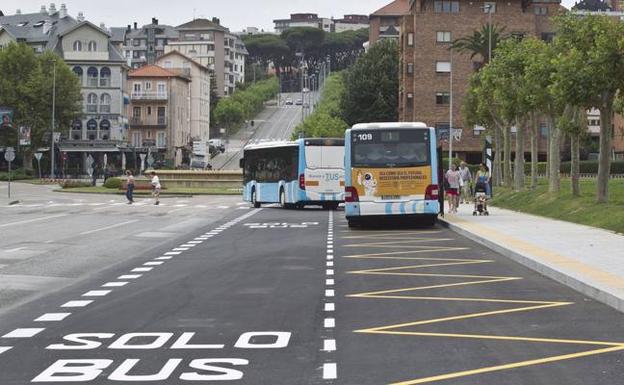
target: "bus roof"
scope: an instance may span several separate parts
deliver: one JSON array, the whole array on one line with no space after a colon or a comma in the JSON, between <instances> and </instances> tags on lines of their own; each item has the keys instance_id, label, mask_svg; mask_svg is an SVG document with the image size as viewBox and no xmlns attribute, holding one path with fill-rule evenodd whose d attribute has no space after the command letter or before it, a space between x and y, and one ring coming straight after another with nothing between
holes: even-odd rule
<instances>
[{"instance_id":1,"label":"bus roof","mask_svg":"<svg viewBox=\"0 0 624 385\"><path fill-rule=\"evenodd\" d=\"M267 142L262 142L248 145L244 147L244 150L262 149L267 148L284 147L297 146L300 144L296 141L265 141Z\"/></svg>"},{"instance_id":2,"label":"bus roof","mask_svg":"<svg viewBox=\"0 0 624 385\"><path fill-rule=\"evenodd\" d=\"M376 129L404 129L425 128L429 128L425 123L419 122L381 122L379 123L363 123L357 124L352 127L353 130L363 129L367 130Z\"/></svg>"},{"instance_id":3,"label":"bus roof","mask_svg":"<svg viewBox=\"0 0 624 385\"><path fill-rule=\"evenodd\" d=\"M257 143L245 146L244 150L264 149L269 148L281 147L298 146L303 140L306 145L319 146L344 146L344 138L305 138L292 141L269 141Z\"/></svg>"}]
</instances>

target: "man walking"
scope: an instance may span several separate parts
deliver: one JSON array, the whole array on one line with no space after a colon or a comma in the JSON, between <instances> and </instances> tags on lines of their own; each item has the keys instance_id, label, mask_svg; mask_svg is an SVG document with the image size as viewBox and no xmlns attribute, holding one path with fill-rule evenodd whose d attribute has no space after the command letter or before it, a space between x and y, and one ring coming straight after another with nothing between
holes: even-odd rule
<instances>
[{"instance_id":1,"label":"man walking","mask_svg":"<svg viewBox=\"0 0 624 385\"><path fill-rule=\"evenodd\" d=\"M460 164L459 173L463 184L461 188L461 199L460 199L462 203L470 203L471 195L471 185L472 177L471 172L466 163L463 160Z\"/></svg>"},{"instance_id":2,"label":"man walking","mask_svg":"<svg viewBox=\"0 0 624 385\"><path fill-rule=\"evenodd\" d=\"M151 182L152 188L152 196L154 197L155 201L154 205L159 205L159 198L160 194L161 186L159 179L159 177L157 176L155 171L152 171L151 174L152 178Z\"/></svg>"},{"instance_id":3,"label":"man walking","mask_svg":"<svg viewBox=\"0 0 624 385\"><path fill-rule=\"evenodd\" d=\"M126 172L127 178L127 189L126 196L128 200L128 204L130 204L134 203L133 196L133 192L135 185L135 180L131 170L127 170Z\"/></svg>"}]
</instances>

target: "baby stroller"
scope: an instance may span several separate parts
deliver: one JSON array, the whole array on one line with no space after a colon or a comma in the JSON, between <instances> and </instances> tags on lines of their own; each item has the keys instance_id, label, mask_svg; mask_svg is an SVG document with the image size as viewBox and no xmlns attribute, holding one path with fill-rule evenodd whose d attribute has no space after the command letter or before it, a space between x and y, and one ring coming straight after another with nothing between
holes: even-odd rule
<instances>
[{"instance_id":1,"label":"baby stroller","mask_svg":"<svg viewBox=\"0 0 624 385\"><path fill-rule=\"evenodd\" d=\"M474 207L473 216L482 215L489 216L489 213L487 209L487 189L486 182L481 181L477 181L475 188Z\"/></svg>"}]
</instances>

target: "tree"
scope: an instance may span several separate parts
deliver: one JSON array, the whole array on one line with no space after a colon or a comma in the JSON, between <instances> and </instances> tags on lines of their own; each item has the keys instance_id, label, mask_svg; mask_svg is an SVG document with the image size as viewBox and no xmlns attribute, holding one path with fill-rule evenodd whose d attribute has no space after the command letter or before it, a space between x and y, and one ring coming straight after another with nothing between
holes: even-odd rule
<instances>
[{"instance_id":1,"label":"tree","mask_svg":"<svg viewBox=\"0 0 624 385\"><path fill-rule=\"evenodd\" d=\"M342 108L344 112L344 118L347 123L352 125L356 123L365 122L398 121L398 85L399 51L397 42L387 40L376 43L367 53L360 57L357 61L345 74L345 94L342 101Z\"/></svg>"},{"instance_id":2,"label":"tree","mask_svg":"<svg viewBox=\"0 0 624 385\"><path fill-rule=\"evenodd\" d=\"M603 0L582 0L577 2L576 2L572 8L574 10L600 11L611 11L612 9L610 4Z\"/></svg>"},{"instance_id":3,"label":"tree","mask_svg":"<svg viewBox=\"0 0 624 385\"><path fill-rule=\"evenodd\" d=\"M496 49L501 41L507 37L503 34L505 28L500 28L494 25L486 24L482 26L481 31L473 31L473 35L460 38L452 42L451 49L463 53L470 54L470 58L472 59L476 56L480 56L484 64L488 64L490 53L490 28L491 30L491 41L492 57L494 57Z\"/></svg>"},{"instance_id":4,"label":"tree","mask_svg":"<svg viewBox=\"0 0 624 385\"><path fill-rule=\"evenodd\" d=\"M249 53L247 60L247 68L251 67L253 63L259 63L266 70L268 67L269 63L273 63L275 67L277 76L279 76L282 66L291 60L294 55L290 48L280 36L271 34L261 34L259 35L253 35L243 36L243 40Z\"/></svg>"},{"instance_id":5,"label":"tree","mask_svg":"<svg viewBox=\"0 0 624 385\"><path fill-rule=\"evenodd\" d=\"M624 46L622 38L624 34L624 26L619 21L607 16L588 16L580 17L570 15L557 18L557 37L555 41L557 54L554 60L557 66L553 89L561 99L567 99L569 103L586 109L597 108L600 112L600 148L596 200L602 203L608 201L608 186L611 162L612 138L612 121L615 100L619 90L624 89Z\"/></svg>"},{"instance_id":6,"label":"tree","mask_svg":"<svg viewBox=\"0 0 624 385\"><path fill-rule=\"evenodd\" d=\"M0 79L0 104L14 108L14 132L5 133L3 145L14 145L17 141L16 129L21 126L31 127L31 145L24 150L24 168L32 169L32 150L42 146L49 137L52 115L52 98L54 77L56 77L55 112L55 131L63 133L67 133L71 124L82 112L82 100L80 82L73 72L60 57L49 51L37 57L32 48L24 44L18 44L12 43L0 51L0 71L3 75Z\"/></svg>"},{"instance_id":7,"label":"tree","mask_svg":"<svg viewBox=\"0 0 624 385\"><path fill-rule=\"evenodd\" d=\"M561 131L566 133L570 136L571 166L570 174L571 176L571 181L572 195L576 197L581 196L580 185L580 140L582 135L587 132L587 114L585 108L566 105L563 113L558 122L558 125Z\"/></svg>"}]
</instances>

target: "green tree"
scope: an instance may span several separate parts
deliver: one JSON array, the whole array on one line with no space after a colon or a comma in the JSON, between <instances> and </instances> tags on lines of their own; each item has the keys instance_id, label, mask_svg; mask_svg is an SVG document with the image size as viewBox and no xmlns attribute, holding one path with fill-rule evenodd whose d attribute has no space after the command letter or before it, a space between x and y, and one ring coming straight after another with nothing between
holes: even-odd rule
<instances>
[{"instance_id":1,"label":"green tree","mask_svg":"<svg viewBox=\"0 0 624 385\"><path fill-rule=\"evenodd\" d=\"M24 167L32 169L32 150L41 146L48 140L52 117L52 97L54 76L56 77L55 120L54 124L56 132L67 133L72 121L81 115L82 109L82 102L80 82L72 71L61 58L49 51L37 57L32 48L24 44L11 43L0 52L0 88L0 105L11 106L14 110L14 130L3 135L4 145L13 145L17 143L17 127L26 126L31 128L31 146L24 149Z\"/></svg>"},{"instance_id":2,"label":"green tree","mask_svg":"<svg viewBox=\"0 0 624 385\"><path fill-rule=\"evenodd\" d=\"M256 35L243 36L243 40L249 53L247 60L247 68L251 68L253 63L258 63L266 70L268 67L269 63L273 63L275 67L277 76L279 76L282 67L291 60L294 55L290 48L280 36L271 34L262 34Z\"/></svg>"},{"instance_id":3,"label":"green tree","mask_svg":"<svg viewBox=\"0 0 624 385\"><path fill-rule=\"evenodd\" d=\"M366 54L362 55L352 67L345 73L345 93L342 103L343 115L346 122L351 125L362 122L398 121L398 97L399 83L398 79L399 57L398 43L388 40L376 43Z\"/></svg>"},{"instance_id":4,"label":"green tree","mask_svg":"<svg viewBox=\"0 0 624 385\"><path fill-rule=\"evenodd\" d=\"M562 131L568 134L570 141L571 170L570 168L572 195L576 197L581 196L580 185L580 142L582 137L587 131L587 114L585 109L581 107L576 107L568 104L564 109L564 111L557 124Z\"/></svg>"},{"instance_id":5,"label":"green tree","mask_svg":"<svg viewBox=\"0 0 624 385\"><path fill-rule=\"evenodd\" d=\"M305 121L296 128L293 134L293 139L296 139L299 133L303 132L306 137L343 137L348 124L343 120L342 115L341 101L345 92L344 77L342 73L334 72L328 79L319 104L312 114L305 119Z\"/></svg>"},{"instance_id":6,"label":"green tree","mask_svg":"<svg viewBox=\"0 0 624 385\"><path fill-rule=\"evenodd\" d=\"M557 36L555 43L558 52L554 60L557 66L553 89L560 99L568 100L570 104L589 109L593 107L600 110L600 148L596 198L598 202L608 202L608 188L611 160L612 134L612 119L616 97L619 91L624 88L624 25L617 20L607 16L588 16L580 17L569 15L557 18Z\"/></svg>"},{"instance_id":7,"label":"green tree","mask_svg":"<svg viewBox=\"0 0 624 385\"><path fill-rule=\"evenodd\" d=\"M453 41L450 48L462 53L469 54L471 59L477 56L481 57L483 63L487 64L489 60L490 38L490 29L491 31L491 41L492 57L494 57L496 49L501 41L507 37L503 33L505 28L500 28L494 25L486 24L478 31L473 31L472 35L459 38Z\"/></svg>"}]
</instances>

